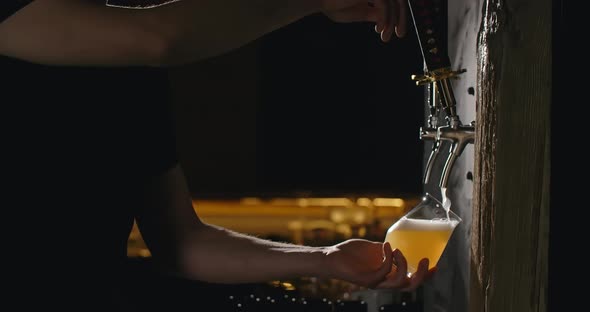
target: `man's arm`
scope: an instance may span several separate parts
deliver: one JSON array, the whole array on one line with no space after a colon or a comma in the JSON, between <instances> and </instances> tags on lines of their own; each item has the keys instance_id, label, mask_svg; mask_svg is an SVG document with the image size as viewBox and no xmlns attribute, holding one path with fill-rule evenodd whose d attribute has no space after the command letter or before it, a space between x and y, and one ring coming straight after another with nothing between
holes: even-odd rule
<instances>
[{"instance_id":1,"label":"man's arm","mask_svg":"<svg viewBox=\"0 0 590 312\"><path fill-rule=\"evenodd\" d=\"M176 167L145 186L145 195L141 204L142 209L136 213L136 219L141 233L156 262L166 271L202 281L222 283L256 282L298 276L319 274L325 254L325 248L312 248L268 241L202 222L196 213L180 167Z\"/></svg>"},{"instance_id":2,"label":"man's arm","mask_svg":"<svg viewBox=\"0 0 590 312\"><path fill-rule=\"evenodd\" d=\"M218 54L246 43L272 30L318 10L318 0L228 0L224 1L210 0L185 0L158 7L145 9L131 9L107 7L102 1L74 0L36 0L0 24L0 54L11 56L39 63L67 65L164 65L193 61Z\"/></svg>"},{"instance_id":3,"label":"man's arm","mask_svg":"<svg viewBox=\"0 0 590 312\"><path fill-rule=\"evenodd\" d=\"M137 223L144 239L157 263L168 271L188 278L217 283L235 283L258 282L287 278L311 276L341 279L363 286L414 289L433 273L428 271L428 262L424 261L420 264L418 272L410 279L406 276L407 269L405 259L400 251L392 251L388 244L363 240L349 240L333 246L319 247L310 247L265 240L201 222L196 214L180 168L176 167L157 179L147 186L142 209L136 213Z\"/></svg>"},{"instance_id":4,"label":"man's arm","mask_svg":"<svg viewBox=\"0 0 590 312\"><path fill-rule=\"evenodd\" d=\"M44 64L73 65L144 65L157 66L181 64L195 61L220 54L243 45L305 16L318 12L330 12L329 16L340 21L374 21L386 28L392 29L399 19L391 16L397 16L398 6L392 4L394 0L378 0L378 8L370 7L365 0L184 0L157 7L142 9L115 8L106 6L103 1L75 0L36 0L0 24L0 54Z\"/></svg>"}]
</instances>

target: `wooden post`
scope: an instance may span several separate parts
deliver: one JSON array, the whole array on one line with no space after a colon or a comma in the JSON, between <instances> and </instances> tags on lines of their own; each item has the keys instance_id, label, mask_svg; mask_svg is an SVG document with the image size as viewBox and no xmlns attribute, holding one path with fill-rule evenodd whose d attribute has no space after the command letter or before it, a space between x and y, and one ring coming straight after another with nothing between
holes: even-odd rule
<instances>
[{"instance_id":1,"label":"wooden post","mask_svg":"<svg viewBox=\"0 0 590 312\"><path fill-rule=\"evenodd\" d=\"M482 20L478 42L477 124L476 128L471 253L470 312L547 311L548 246L549 240L550 105L551 98L551 0L486 0L483 5Z\"/></svg>"}]
</instances>

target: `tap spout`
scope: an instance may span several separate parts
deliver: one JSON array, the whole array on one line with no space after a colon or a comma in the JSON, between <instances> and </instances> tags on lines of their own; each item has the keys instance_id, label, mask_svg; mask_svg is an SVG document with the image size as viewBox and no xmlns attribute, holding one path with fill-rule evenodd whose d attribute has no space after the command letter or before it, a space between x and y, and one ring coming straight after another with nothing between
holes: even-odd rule
<instances>
[{"instance_id":1,"label":"tap spout","mask_svg":"<svg viewBox=\"0 0 590 312\"><path fill-rule=\"evenodd\" d=\"M474 122L469 126L460 125L456 128L449 126L439 127L437 133L438 140L447 140L452 142L447 159L444 166L439 186L446 188L448 185L449 177L457 158L461 155L467 144L474 142L475 135Z\"/></svg>"},{"instance_id":2,"label":"tap spout","mask_svg":"<svg viewBox=\"0 0 590 312\"><path fill-rule=\"evenodd\" d=\"M437 128L420 128L420 139L426 141L426 140L433 141L431 152L427 162L424 177L424 184L428 183L435 162L438 155L440 151L440 140L436 139L437 132Z\"/></svg>"},{"instance_id":3,"label":"tap spout","mask_svg":"<svg viewBox=\"0 0 590 312\"><path fill-rule=\"evenodd\" d=\"M441 141L437 140L433 142L433 146L429 157L426 166L426 170L424 176L424 184L428 184L432 170L434 166L434 164L440 152L440 149Z\"/></svg>"}]
</instances>

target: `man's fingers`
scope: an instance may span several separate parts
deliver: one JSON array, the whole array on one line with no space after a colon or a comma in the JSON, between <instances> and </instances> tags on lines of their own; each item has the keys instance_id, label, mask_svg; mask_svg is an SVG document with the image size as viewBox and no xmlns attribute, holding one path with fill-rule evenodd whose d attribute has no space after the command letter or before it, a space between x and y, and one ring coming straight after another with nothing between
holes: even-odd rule
<instances>
[{"instance_id":1,"label":"man's fingers","mask_svg":"<svg viewBox=\"0 0 590 312\"><path fill-rule=\"evenodd\" d=\"M397 9L396 11L398 15L397 22L395 27L395 31L396 35L400 38L404 37L407 31L407 2L404 0L397 0Z\"/></svg>"},{"instance_id":2,"label":"man's fingers","mask_svg":"<svg viewBox=\"0 0 590 312\"><path fill-rule=\"evenodd\" d=\"M428 270L428 271L426 275L424 280L426 281L432 278L432 277L437 271L439 269L435 266Z\"/></svg>"},{"instance_id":3,"label":"man's fingers","mask_svg":"<svg viewBox=\"0 0 590 312\"><path fill-rule=\"evenodd\" d=\"M408 287L402 289L402 291L413 291L425 281L427 276L429 273L428 267L429 265L429 261L426 257L419 262L417 270L412 276L409 283Z\"/></svg>"},{"instance_id":4,"label":"man's fingers","mask_svg":"<svg viewBox=\"0 0 590 312\"><path fill-rule=\"evenodd\" d=\"M393 258L395 262L396 269L390 272L386 278L378 286L378 288L397 288L406 287L409 283L409 279L407 276L407 261L401 252L397 249L392 252Z\"/></svg>"},{"instance_id":5,"label":"man's fingers","mask_svg":"<svg viewBox=\"0 0 590 312\"><path fill-rule=\"evenodd\" d=\"M387 18L386 5L386 1L390 1L388 0L375 0L374 6L377 11L377 22L375 27L375 31L378 33L382 33L382 32L386 26Z\"/></svg>"},{"instance_id":6,"label":"man's fingers","mask_svg":"<svg viewBox=\"0 0 590 312\"><path fill-rule=\"evenodd\" d=\"M388 0L388 24L386 31L387 31L386 36L387 41L389 41L394 34L395 33L395 29L398 23L399 18L398 11L398 3L394 0Z\"/></svg>"},{"instance_id":7,"label":"man's fingers","mask_svg":"<svg viewBox=\"0 0 590 312\"><path fill-rule=\"evenodd\" d=\"M373 288L386 279L387 275L391 272L393 265L394 258L392 250L390 244L386 242L383 246L383 251L385 259L384 260L376 274L374 280L370 283L370 287Z\"/></svg>"},{"instance_id":8,"label":"man's fingers","mask_svg":"<svg viewBox=\"0 0 590 312\"><path fill-rule=\"evenodd\" d=\"M375 28L375 32L380 33L381 40L384 42L388 42L394 34L400 38L404 37L407 31L407 11L408 9L405 0L375 0L374 5L377 12L376 16L377 20Z\"/></svg>"},{"instance_id":9,"label":"man's fingers","mask_svg":"<svg viewBox=\"0 0 590 312\"><path fill-rule=\"evenodd\" d=\"M372 22L376 22L379 18L377 9L361 4L354 7L351 7L344 10L339 11L339 19L343 22L366 22L364 21Z\"/></svg>"},{"instance_id":10,"label":"man's fingers","mask_svg":"<svg viewBox=\"0 0 590 312\"><path fill-rule=\"evenodd\" d=\"M391 269L393 266L393 251L391 250L391 246L389 243L385 243L384 245L383 243L383 254L385 257L385 259L381 265L377 274L378 277L379 275L379 280L376 282L378 283L384 280L387 275L390 271L391 273Z\"/></svg>"},{"instance_id":11,"label":"man's fingers","mask_svg":"<svg viewBox=\"0 0 590 312\"><path fill-rule=\"evenodd\" d=\"M405 257L402 252L398 249L397 249L393 251L394 259L397 269L397 271L395 279L396 282L400 282L407 277L407 261Z\"/></svg>"},{"instance_id":12,"label":"man's fingers","mask_svg":"<svg viewBox=\"0 0 590 312\"><path fill-rule=\"evenodd\" d=\"M384 24L381 33L381 39L384 43L389 41L394 30L396 16L394 11L395 9L394 5L393 0L383 0L383 5L384 5L383 9L384 18L383 22Z\"/></svg>"},{"instance_id":13,"label":"man's fingers","mask_svg":"<svg viewBox=\"0 0 590 312\"><path fill-rule=\"evenodd\" d=\"M373 7L369 7L365 9L366 11L365 16L365 20L362 21L374 22L377 22L379 18L379 13L377 9ZM361 11L362 13L362 10Z\"/></svg>"}]
</instances>

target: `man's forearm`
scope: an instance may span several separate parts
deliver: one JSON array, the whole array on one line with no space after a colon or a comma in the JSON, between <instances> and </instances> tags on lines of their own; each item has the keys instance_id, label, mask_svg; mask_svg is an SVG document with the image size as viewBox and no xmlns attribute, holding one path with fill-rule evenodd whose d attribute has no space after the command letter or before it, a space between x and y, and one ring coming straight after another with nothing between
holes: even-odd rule
<instances>
[{"instance_id":1,"label":"man's forearm","mask_svg":"<svg viewBox=\"0 0 590 312\"><path fill-rule=\"evenodd\" d=\"M217 55L248 43L262 36L299 19L320 10L319 0L184 0L153 10L149 10L145 12L147 19L151 22L155 21L167 42L167 48L162 59L165 65L184 63Z\"/></svg>"},{"instance_id":2,"label":"man's forearm","mask_svg":"<svg viewBox=\"0 0 590 312\"><path fill-rule=\"evenodd\" d=\"M180 263L178 267L182 275L204 281L219 283L244 283L268 281L278 279L306 276L329 276L329 272L326 270L325 259L330 247L309 247L269 241L231 231L211 225L205 225L191 234L181 247Z\"/></svg>"},{"instance_id":3,"label":"man's forearm","mask_svg":"<svg viewBox=\"0 0 590 312\"><path fill-rule=\"evenodd\" d=\"M36 0L0 25L0 54L11 56L39 63L63 65L152 65L156 66L180 64L196 61L223 53L248 43L274 30L312 13L320 11L320 0L184 0L153 8L143 9L114 8L92 1L70 0Z\"/></svg>"}]
</instances>

